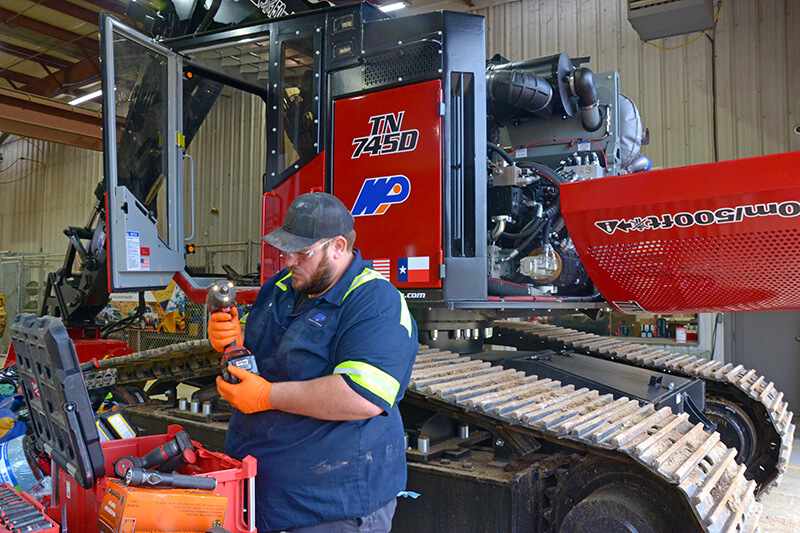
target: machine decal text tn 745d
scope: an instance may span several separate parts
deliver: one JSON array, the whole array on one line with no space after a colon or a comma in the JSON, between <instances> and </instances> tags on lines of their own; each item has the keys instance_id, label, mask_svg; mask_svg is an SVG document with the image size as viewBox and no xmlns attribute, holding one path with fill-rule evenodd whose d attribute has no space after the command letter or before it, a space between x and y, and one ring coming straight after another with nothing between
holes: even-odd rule
<instances>
[{"instance_id":1,"label":"machine decal text tn 745d","mask_svg":"<svg viewBox=\"0 0 800 533\"><path fill-rule=\"evenodd\" d=\"M413 151L417 146L419 131L415 129L402 131L402 124L404 111L400 111L396 115L393 113L371 116L368 121L371 125L371 131L369 136L355 138L352 144L356 147L351 158L355 159L360 158L364 153L374 156Z\"/></svg>"}]
</instances>

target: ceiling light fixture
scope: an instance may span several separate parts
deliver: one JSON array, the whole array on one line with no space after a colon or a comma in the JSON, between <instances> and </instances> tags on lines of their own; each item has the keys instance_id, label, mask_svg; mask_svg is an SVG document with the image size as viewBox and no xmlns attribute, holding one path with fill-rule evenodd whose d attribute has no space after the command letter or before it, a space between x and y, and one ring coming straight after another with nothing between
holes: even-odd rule
<instances>
[{"instance_id":1,"label":"ceiling light fixture","mask_svg":"<svg viewBox=\"0 0 800 533\"><path fill-rule=\"evenodd\" d=\"M102 94L102 90L97 90L97 91L90 93L75 99L69 102L68 101L69 105L77 105L92 99L96 98Z\"/></svg>"},{"instance_id":2,"label":"ceiling light fixture","mask_svg":"<svg viewBox=\"0 0 800 533\"><path fill-rule=\"evenodd\" d=\"M390 12L399 10L408 6L405 2L396 2L394 3L388 4L380 6L379 9L384 12Z\"/></svg>"}]
</instances>

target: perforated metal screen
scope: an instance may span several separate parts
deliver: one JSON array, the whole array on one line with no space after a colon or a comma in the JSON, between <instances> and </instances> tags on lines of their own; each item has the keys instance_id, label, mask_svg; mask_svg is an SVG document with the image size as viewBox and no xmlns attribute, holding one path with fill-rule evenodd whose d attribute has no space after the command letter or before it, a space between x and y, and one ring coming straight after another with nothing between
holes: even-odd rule
<instances>
[{"instance_id":1,"label":"perforated metal screen","mask_svg":"<svg viewBox=\"0 0 800 533\"><path fill-rule=\"evenodd\" d=\"M583 262L596 286L607 300L623 311L659 313L782 310L800 309L800 151L761 157L571 183L561 187L562 208L568 228Z\"/></svg>"},{"instance_id":2,"label":"perforated metal screen","mask_svg":"<svg viewBox=\"0 0 800 533\"><path fill-rule=\"evenodd\" d=\"M698 312L724 310L728 311L781 310L800 308L800 231L788 230L663 241L650 241L590 247L587 251L600 268L623 289L635 295L635 301L644 309L658 309L660 313L683 311L688 308Z\"/></svg>"}]
</instances>

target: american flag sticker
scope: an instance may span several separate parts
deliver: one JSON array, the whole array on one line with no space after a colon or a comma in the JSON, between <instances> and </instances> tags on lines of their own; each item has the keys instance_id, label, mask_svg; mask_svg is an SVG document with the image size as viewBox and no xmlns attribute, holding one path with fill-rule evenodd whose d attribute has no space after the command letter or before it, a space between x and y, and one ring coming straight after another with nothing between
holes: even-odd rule
<instances>
[{"instance_id":1,"label":"american flag sticker","mask_svg":"<svg viewBox=\"0 0 800 533\"><path fill-rule=\"evenodd\" d=\"M430 280L429 272L430 268L430 264L429 257L407 257L398 259L398 282L426 282Z\"/></svg>"},{"instance_id":2,"label":"american flag sticker","mask_svg":"<svg viewBox=\"0 0 800 533\"><path fill-rule=\"evenodd\" d=\"M390 279L391 272L390 263L390 259L372 259L372 268L378 272L388 280Z\"/></svg>"}]
</instances>

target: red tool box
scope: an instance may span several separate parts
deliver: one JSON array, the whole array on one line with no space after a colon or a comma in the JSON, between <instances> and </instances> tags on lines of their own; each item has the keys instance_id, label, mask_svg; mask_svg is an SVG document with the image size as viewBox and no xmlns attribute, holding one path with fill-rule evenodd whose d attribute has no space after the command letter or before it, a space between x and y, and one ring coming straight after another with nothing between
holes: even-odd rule
<instances>
[{"instance_id":1,"label":"red tool box","mask_svg":"<svg viewBox=\"0 0 800 533\"><path fill-rule=\"evenodd\" d=\"M59 501L54 501L47 513L58 522L65 518L70 533L95 532L98 517L102 502L110 480L114 480L114 461L125 456L141 456L170 440L183 428L178 425L170 425L167 434L145 436L129 439L102 442L105 459L106 475L98 479L93 488L88 490L81 487L72 476L62 470L57 473L59 489L58 493ZM223 528L234 533L254 532L254 484L256 472L256 460L248 456L241 462L219 453L206 450L200 443L193 441L198 461L177 471L183 474L217 478L217 487L213 492L228 498Z\"/></svg>"},{"instance_id":2,"label":"red tool box","mask_svg":"<svg viewBox=\"0 0 800 533\"><path fill-rule=\"evenodd\" d=\"M52 459L53 493L48 514L70 533L96 532L99 513L110 482L123 476L141 499L163 503L162 498L173 494L177 505L187 492L163 488L164 484L177 488L194 488L194 495L206 495L218 505L220 496L227 499L222 527L233 533L255 532L254 505L255 458L247 457L242 463L222 454L209 451L190 439L178 425L169 426L167 434L100 442L93 411L73 344L61 320L51 317L38 317L32 314L21 314L16 317L11 327L12 337L17 355L21 387L33 426L35 443ZM174 474L148 469L162 463L167 471L176 467L166 464L178 458L183 466ZM123 456L126 467L115 476L114 463ZM217 483L199 483L198 478L214 478ZM166 452L167 448L173 449L177 446L181 457ZM194 528L182 531L206 532L195 524ZM186 445L185 449L172 443L173 439ZM211 522L216 522L220 513L218 508ZM133 477L134 473L142 478L136 483ZM199 489L205 484L211 485L204 491ZM187 460L183 452L190 452Z\"/></svg>"}]
</instances>

